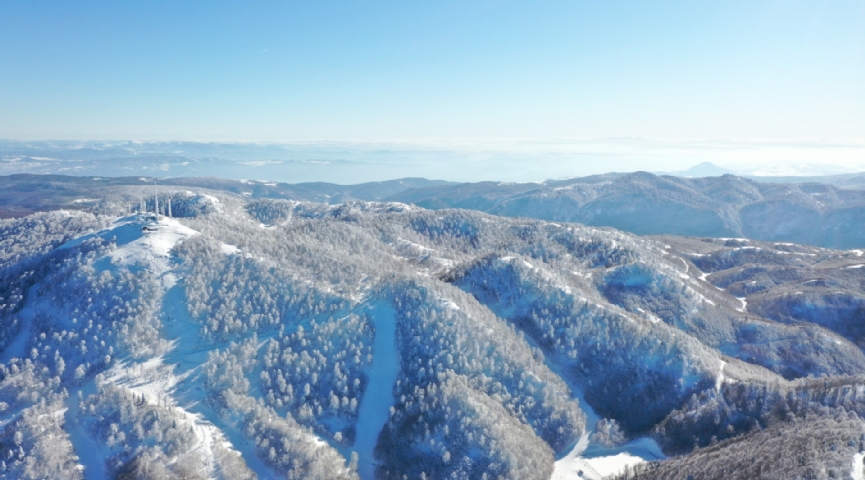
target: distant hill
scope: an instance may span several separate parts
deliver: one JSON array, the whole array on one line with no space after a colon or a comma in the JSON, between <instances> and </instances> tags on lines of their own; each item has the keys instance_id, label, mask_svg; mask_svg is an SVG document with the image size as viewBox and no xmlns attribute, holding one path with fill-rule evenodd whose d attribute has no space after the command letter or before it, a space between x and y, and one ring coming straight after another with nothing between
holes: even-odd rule
<instances>
[{"instance_id":1,"label":"distant hill","mask_svg":"<svg viewBox=\"0 0 865 480\"><path fill-rule=\"evenodd\" d=\"M17 174L8 176L0 176L0 218L20 217L31 213L62 208L77 210L90 210L96 207L96 199L89 198L96 189L100 195L100 202L126 203L137 204L142 197L152 197L154 192L153 177L82 177L78 176ZM232 180L210 177L189 177L183 178L158 179L159 188L166 192L172 189L194 188L233 193L246 198L278 198L334 204L354 200L377 201L409 189L453 185L453 182L415 178L408 178L379 182L372 182L353 185L340 185L322 182L293 184L248 180Z\"/></svg>"},{"instance_id":2,"label":"distant hill","mask_svg":"<svg viewBox=\"0 0 865 480\"><path fill-rule=\"evenodd\" d=\"M737 172L714 164L710 162L704 162L682 171L672 172L669 175L688 177L701 177L720 176L728 174L736 174Z\"/></svg>"},{"instance_id":3,"label":"distant hill","mask_svg":"<svg viewBox=\"0 0 865 480\"><path fill-rule=\"evenodd\" d=\"M514 183L494 182L460 183L414 178L346 185L321 182L292 184L272 182L201 177L161 179L158 185L166 192L193 189L230 193L247 199L269 198L332 204L355 200L409 203L431 209L458 208L476 210L503 216L536 218L549 221L581 223L592 226L608 226L638 234L665 234L716 237L744 237L768 241L792 242L834 248L857 248L865 246L865 190L815 182L781 183L760 181L729 175L699 178L674 177L638 172L629 174L615 173L534 183ZM19 217L35 212L61 208L99 212L112 206L137 205L141 198L151 198L154 192L153 179L148 177L81 177L54 175L13 175L0 178L0 218ZM856 176L841 176L833 180L856 186ZM94 189L98 190L100 198L94 198Z\"/></svg>"},{"instance_id":4,"label":"distant hill","mask_svg":"<svg viewBox=\"0 0 865 480\"><path fill-rule=\"evenodd\" d=\"M614 174L537 183L512 184L491 182L428 187L407 190L391 196L388 200L414 204L427 208L468 208L504 216L537 218L542 220L576 222L594 226L608 226L639 234L667 234L718 237L745 237L770 241L786 241L835 248L851 248L865 246L865 191L840 187L822 183L767 183L730 175L700 178L686 178L638 172L630 174Z\"/></svg>"},{"instance_id":5,"label":"distant hill","mask_svg":"<svg viewBox=\"0 0 865 480\"><path fill-rule=\"evenodd\" d=\"M721 176L726 175L735 175L762 183L823 183L845 188L865 189L865 172L844 173L843 167L837 167L828 166L821 168L810 165L758 166L736 170L722 167L710 162L704 162L681 171L665 172L658 172L657 175L667 175L692 178Z\"/></svg>"}]
</instances>

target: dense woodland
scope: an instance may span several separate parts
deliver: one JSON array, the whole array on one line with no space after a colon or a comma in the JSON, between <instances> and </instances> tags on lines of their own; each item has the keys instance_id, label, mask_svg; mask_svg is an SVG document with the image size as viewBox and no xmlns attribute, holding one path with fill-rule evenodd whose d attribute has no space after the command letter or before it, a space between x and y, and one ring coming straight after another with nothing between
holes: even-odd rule
<instances>
[{"instance_id":1,"label":"dense woodland","mask_svg":"<svg viewBox=\"0 0 865 480\"><path fill-rule=\"evenodd\" d=\"M849 478L851 470L851 461L861 463L865 449L865 431L860 417L846 413L842 408L818 415L801 418L794 418L787 422L775 424L765 429L758 429L738 437L695 450L689 454L672 458L662 462L653 462L629 468L614 480L626 480L749 479L760 478L781 480L795 478L819 480Z\"/></svg>"},{"instance_id":2,"label":"dense woodland","mask_svg":"<svg viewBox=\"0 0 865 480\"><path fill-rule=\"evenodd\" d=\"M631 469L621 478L731 478L733 468L744 478L844 478L861 448L865 410L865 356L861 348L863 269L855 253L748 241L638 237L611 229L498 217L464 210L430 211L401 204L357 202L333 205L178 192L166 197L175 219L125 212L126 206L102 204L97 214L58 211L0 222L0 478L80 478L97 467L113 478L358 478L368 467L380 478L550 478L556 457L565 454L585 432L595 444L612 448L643 436L654 439L671 458ZM395 322L392 357L398 368L391 392L386 418L372 426L364 419L377 356L376 339L384 322ZM370 437L377 439L370 459L358 439Z\"/></svg>"}]
</instances>

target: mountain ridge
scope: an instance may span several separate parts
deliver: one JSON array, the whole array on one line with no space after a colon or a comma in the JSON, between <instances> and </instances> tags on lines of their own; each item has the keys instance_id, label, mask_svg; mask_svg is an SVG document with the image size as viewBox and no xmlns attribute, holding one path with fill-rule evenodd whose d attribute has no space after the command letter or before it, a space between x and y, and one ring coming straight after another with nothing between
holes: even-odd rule
<instances>
[{"instance_id":1,"label":"mountain ridge","mask_svg":"<svg viewBox=\"0 0 865 480\"><path fill-rule=\"evenodd\" d=\"M639 234L665 234L719 237L745 237L771 241L787 241L838 248L853 248L865 245L865 231L857 226L865 222L865 192L820 184L767 184L729 175L703 178L684 178L638 172L630 174L599 176L585 182L575 179L537 184L499 185L490 182L484 183L413 189L391 196L386 200L410 203L429 208L468 208L504 216L536 218L549 221L566 221L598 226L609 226Z\"/></svg>"},{"instance_id":2,"label":"mountain ridge","mask_svg":"<svg viewBox=\"0 0 865 480\"><path fill-rule=\"evenodd\" d=\"M72 479L101 470L113 476L181 476L194 471L207 478L271 477L314 478L480 477L484 474L542 479L592 463L575 447L586 434L600 455L618 456L615 446L629 440L635 454L653 443L681 463L714 444L746 456L756 431L792 425L821 436L830 418L847 415L835 435L853 443L813 448L833 452L818 464L834 471L854 456L865 405L864 357L861 332L843 328L858 321L863 289L862 255L856 252L738 239L640 237L613 229L497 216L465 210L428 210L400 203L354 201L333 205L276 199L247 199L240 195L205 190L162 194L179 218L170 219L107 204L101 213L51 211L2 222L2 367L0 371L0 443L11 446L4 477L38 476L55 467ZM396 357L397 378L373 375L384 340ZM64 408L64 425L42 425ZM772 467L793 473L798 467L774 462ZM392 397L374 396L392 382ZM816 309L839 313L830 323ZM368 415L371 405L388 415ZM795 303L800 290L808 302Z\"/></svg>"},{"instance_id":3,"label":"mountain ridge","mask_svg":"<svg viewBox=\"0 0 865 480\"><path fill-rule=\"evenodd\" d=\"M344 186L324 183L287 184L263 181L237 181L203 177L160 180L165 190L196 189L207 188L214 192L228 192L250 198L278 198L334 204L350 200L380 201L384 200L415 204L428 208L466 208L500 215L529 217L552 221L573 221L596 226L609 226L639 234L666 234L721 237L747 237L770 241L784 241L836 248L854 248L865 246L865 229L857 227L865 222L865 190L814 183L763 183L735 176L684 178L639 172L630 174L608 174L535 183L480 182L459 184L415 178ZM133 205L153 194L153 177L126 177L120 178L16 175L0 178L0 216L16 217L34 212L61 208L96 211L106 203ZM88 193L95 187L101 188L100 198L89 198Z\"/></svg>"}]
</instances>

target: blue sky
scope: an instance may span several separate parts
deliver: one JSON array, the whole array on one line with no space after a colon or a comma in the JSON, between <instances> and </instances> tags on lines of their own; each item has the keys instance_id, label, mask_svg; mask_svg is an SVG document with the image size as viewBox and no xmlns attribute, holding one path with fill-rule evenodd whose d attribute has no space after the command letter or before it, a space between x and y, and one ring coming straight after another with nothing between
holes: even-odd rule
<instances>
[{"instance_id":1,"label":"blue sky","mask_svg":"<svg viewBox=\"0 0 865 480\"><path fill-rule=\"evenodd\" d=\"M38 2L0 1L0 139L101 139L234 141L443 142L584 141L588 139L634 138L684 142L711 140L828 145L830 153L838 143L859 147L836 158L823 152L817 160L846 164L865 159L865 82L865 1L588 2L571 1L281 2Z\"/></svg>"}]
</instances>

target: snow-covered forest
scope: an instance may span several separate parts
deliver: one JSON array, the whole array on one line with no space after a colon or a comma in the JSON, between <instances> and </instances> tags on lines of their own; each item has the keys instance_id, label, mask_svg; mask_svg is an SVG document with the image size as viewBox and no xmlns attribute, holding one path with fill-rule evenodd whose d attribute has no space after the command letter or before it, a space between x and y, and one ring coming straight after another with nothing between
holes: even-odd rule
<instances>
[{"instance_id":1,"label":"snow-covered forest","mask_svg":"<svg viewBox=\"0 0 865 480\"><path fill-rule=\"evenodd\" d=\"M611 471L620 478L737 478L827 478L861 477L865 435L865 259L861 250L843 251L749 240L635 236L612 229L503 217L463 210L428 210L399 203L351 202L334 205L245 197L209 191L177 191L161 196L159 216L153 196L133 207L105 202L90 212L56 210L0 223L0 478L288 478L292 479L601 478L605 458L632 458L638 448L656 453Z\"/></svg>"}]
</instances>

